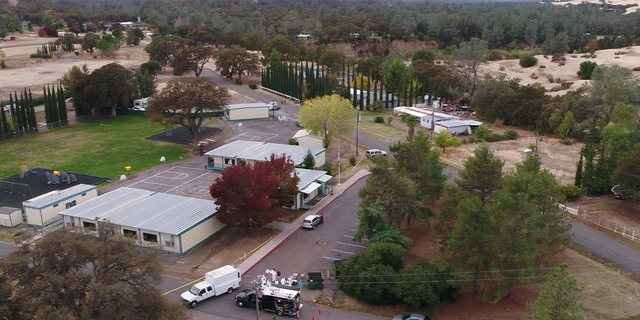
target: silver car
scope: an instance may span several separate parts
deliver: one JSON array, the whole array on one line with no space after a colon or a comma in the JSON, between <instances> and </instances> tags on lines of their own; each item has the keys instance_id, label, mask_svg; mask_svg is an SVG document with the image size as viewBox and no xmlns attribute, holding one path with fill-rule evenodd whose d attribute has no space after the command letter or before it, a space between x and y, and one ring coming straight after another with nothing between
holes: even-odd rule
<instances>
[{"instance_id":1,"label":"silver car","mask_svg":"<svg viewBox=\"0 0 640 320\"><path fill-rule=\"evenodd\" d=\"M317 225L322 224L323 222L323 216L321 215L309 215L303 220L302 225L303 228L311 229L315 229Z\"/></svg>"}]
</instances>

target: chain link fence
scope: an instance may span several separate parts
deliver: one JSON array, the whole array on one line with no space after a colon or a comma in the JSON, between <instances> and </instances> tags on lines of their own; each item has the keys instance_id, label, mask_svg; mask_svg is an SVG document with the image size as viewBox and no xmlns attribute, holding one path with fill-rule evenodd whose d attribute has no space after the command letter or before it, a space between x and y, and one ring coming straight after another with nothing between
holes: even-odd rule
<instances>
[{"instance_id":1,"label":"chain link fence","mask_svg":"<svg viewBox=\"0 0 640 320\"><path fill-rule=\"evenodd\" d=\"M586 220L599 226L600 227L616 233L621 235L624 237L634 241L640 243L640 232L634 228L620 224L616 221L602 216L594 213L592 213L578 207L574 208L568 207L561 204L557 204L559 207L569 213Z\"/></svg>"}]
</instances>

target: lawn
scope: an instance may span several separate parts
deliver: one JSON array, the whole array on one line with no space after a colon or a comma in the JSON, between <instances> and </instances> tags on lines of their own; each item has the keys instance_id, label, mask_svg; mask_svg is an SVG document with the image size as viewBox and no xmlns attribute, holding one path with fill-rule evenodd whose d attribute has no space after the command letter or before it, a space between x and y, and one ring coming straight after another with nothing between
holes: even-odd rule
<instances>
[{"instance_id":1,"label":"lawn","mask_svg":"<svg viewBox=\"0 0 640 320\"><path fill-rule=\"evenodd\" d=\"M377 138L386 139L391 139L401 137L407 136L407 131L401 129L394 125L394 122L390 125L386 123L376 123L372 121L360 121L360 131L364 133L372 136Z\"/></svg>"},{"instance_id":2,"label":"lawn","mask_svg":"<svg viewBox=\"0 0 640 320\"><path fill-rule=\"evenodd\" d=\"M389 116L393 114L393 109L389 108L390 109L383 109L379 111L363 111L359 114L363 117L374 117L381 116L385 118L385 119Z\"/></svg>"},{"instance_id":3,"label":"lawn","mask_svg":"<svg viewBox=\"0 0 640 320\"><path fill-rule=\"evenodd\" d=\"M167 162L173 162L178 161L181 155L184 159L191 157L189 146L169 144L147 140L143 138L165 131L164 126L157 124L151 124L145 117L120 115L114 118L105 118L89 121L66 127L58 128L27 136L6 141L0 143L0 178L18 173L21 165L25 165L31 168L38 167L53 169L98 176L113 179L126 172L125 166L132 166L131 173L135 174L157 165L161 156L165 157ZM111 126L108 130L104 127L100 124Z\"/></svg>"}]
</instances>

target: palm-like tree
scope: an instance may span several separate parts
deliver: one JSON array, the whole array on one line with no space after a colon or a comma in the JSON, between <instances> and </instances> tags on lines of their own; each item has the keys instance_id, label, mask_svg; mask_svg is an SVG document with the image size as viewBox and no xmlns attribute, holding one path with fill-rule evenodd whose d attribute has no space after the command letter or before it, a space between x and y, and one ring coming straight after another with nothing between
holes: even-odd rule
<instances>
[{"instance_id":1,"label":"palm-like tree","mask_svg":"<svg viewBox=\"0 0 640 320\"><path fill-rule=\"evenodd\" d=\"M408 134L411 139L414 137L415 131L415 127L416 127L418 123L416 117L413 116L408 114L403 114L401 117L401 121L409 128L408 130Z\"/></svg>"}]
</instances>

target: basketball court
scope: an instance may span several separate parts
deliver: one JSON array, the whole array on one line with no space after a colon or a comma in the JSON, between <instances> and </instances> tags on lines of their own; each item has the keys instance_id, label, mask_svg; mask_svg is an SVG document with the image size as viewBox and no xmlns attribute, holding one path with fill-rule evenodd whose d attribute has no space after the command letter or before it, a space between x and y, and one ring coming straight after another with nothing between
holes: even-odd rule
<instances>
[{"instance_id":1,"label":"basketball court","mask_svg":"<svg viewBox=\"0 0 640 320\"><path fill-rule=\"evenodd\" d=\"M238 140L255 141L272 142L274 141L269 141L278 137L279 135L280 134L272 133L250 132L246 132L235 136L229 139L225 140L225 143L229 143Z\"/></svg>"},{"instance_id":2,"label":"basketball court","mask_svg":"<svg viewBox=\"0 0 640 320\"><path fill-rule=\"evenodd\" d=\"M220 172L191 167L181 166L174 166L154 175L128 185L129 187L147 190L162 193L175 194L179 195L205 199L212 199L209 193L209 188L216 178L221 176Z\"/></svg>"}]
</instances>

